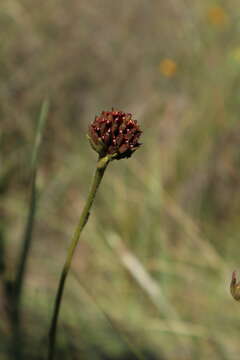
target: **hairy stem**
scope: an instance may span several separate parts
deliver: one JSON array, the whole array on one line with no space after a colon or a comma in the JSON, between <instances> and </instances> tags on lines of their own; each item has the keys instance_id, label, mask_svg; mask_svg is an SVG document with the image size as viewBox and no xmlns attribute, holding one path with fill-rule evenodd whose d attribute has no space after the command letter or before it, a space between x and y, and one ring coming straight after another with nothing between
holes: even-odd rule
<instances>
[{"instance_id":1,"label":"hairy stem","mask_svg":"<svg viewBox=\"0 0 240 360\"><path fill-rule=\"evenodd\" d=\"M55 301L54 309L52 318L51 323L49 335L49 339L48 360L53 360L54 356L56 339L57 325L61 303L64 289L65 283L71 264L72 260L75 250L80 238L82 231L88 220L90 214L90 210L96 195L99 186L103 177L106 168L108 164L110 159L106 156L98 160L97 166L91 187L84 207L80 217L79 222L74 233L67 255L63 269L61 274Z\"/></svg>"}]
</instances>

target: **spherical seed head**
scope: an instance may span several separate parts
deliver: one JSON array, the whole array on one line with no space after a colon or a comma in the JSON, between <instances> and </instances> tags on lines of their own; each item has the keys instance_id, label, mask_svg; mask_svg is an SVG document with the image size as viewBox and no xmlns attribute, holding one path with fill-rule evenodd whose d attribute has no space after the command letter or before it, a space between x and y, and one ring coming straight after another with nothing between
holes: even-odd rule
<instances>
[{"instance_id":1,"label":"spherical seed head","mask_svg":"<svg viewBox=\"0 0 240 360\"><path fill-rule=\"evenodd\" d=\"M98 116L96 116L94 121L90 125L88 134L90 142L95 151L97 151L101 157L108 155L114 159L129 158L136 150L140 146L139 139L142 132L136 120L133 119L131 113L125 113L121 111L117 111L112 109L112 111L104 111Z\"/></svg>"}]
</instances>

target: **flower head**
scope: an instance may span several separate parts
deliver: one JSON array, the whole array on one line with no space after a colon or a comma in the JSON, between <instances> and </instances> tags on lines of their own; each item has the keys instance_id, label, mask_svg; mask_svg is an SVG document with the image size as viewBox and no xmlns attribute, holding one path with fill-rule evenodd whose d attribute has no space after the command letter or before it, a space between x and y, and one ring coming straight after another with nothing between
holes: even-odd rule
<instances>
[{"instance_id":1,"label":"flower head","mask_svg":"<svg viewBox=\"0 0 240 360\"><path fill-rule=\"evenodd\" d=\"M235 270L232 274L232 278L231 282L230 287L231 294L236 301L240 301L240 282L237 282L236 272Z\"/></svg>"},{"instance_id":2,"label":"flower head","mask_svg":"<svg viewBox=\"0 0 240 360\"><path fill-rule=\"evenodd\" d=\"M89 128L88 137L93 149L99 153L100 157L108 156L112 159L116 159L129 158L137 148L141 145L139 142L139 138L142 132L136 120L133 119L131 113L126 113L112 109L112 111L103 111L100 115L96 116L94 121L90 124Z\"/></svg>"},{"instance_id":3,"label":"flower head","mask_svg":"<svg viewBox=\"0 0 240 360\"><path fill-rule=\"evenodd\" d=\"M213 25L219 26L224 25L226 24L228 20L228 16L224 9L222 7L218 6L212 6L208 11L208 18L209 22Z\"/></svg>"},{"instance_id":4,"label":"flower head","mask_svg":"<svg viewBox=\"0 0 240 360\"><path fill-rule=\"evenodd\" d=\"M159 69L162 75L164 75L166 77L170 78L174 76L177 70L177 66L176 62L169 58L166 58L161 61L159 65Z\"/></svg>"}]
</instances>

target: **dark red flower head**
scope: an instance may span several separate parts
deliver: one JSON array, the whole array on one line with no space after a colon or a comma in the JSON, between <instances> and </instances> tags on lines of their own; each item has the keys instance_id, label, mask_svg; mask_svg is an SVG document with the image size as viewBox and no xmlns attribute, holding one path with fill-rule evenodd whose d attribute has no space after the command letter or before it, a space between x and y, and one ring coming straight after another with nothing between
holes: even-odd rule
<instances>
[{"instance_id":1,"label":"dark red flower head","mask_svg":"<svg viewBox=\"0 0 240 360\"><path fill-rule=\"evenodd\" d=\"M237 281L236 271L235 271L232 273L232 277L230 285L230 290L232 295L235 300L240 301L240 282Z\"/></svg>"},{"instance_id":2,"label":"dark red flower head","mask_svg":"<svg viewBox=\"0 0 240 360\"><path fill-rule=\"evenodd\" d=\"M111 110L113 111L102 111L101 115L97 116L96 117L89 127L89 133L88 133L90 142L95 151L97 151L100 155L102 157L109 155L114 159L119 159L126 158L130 157L137 148L141 145L139 142L139 138L142 132L139 127L137 121L132 119L132 114L119 111Z\"/></svg>"}]
</instances>

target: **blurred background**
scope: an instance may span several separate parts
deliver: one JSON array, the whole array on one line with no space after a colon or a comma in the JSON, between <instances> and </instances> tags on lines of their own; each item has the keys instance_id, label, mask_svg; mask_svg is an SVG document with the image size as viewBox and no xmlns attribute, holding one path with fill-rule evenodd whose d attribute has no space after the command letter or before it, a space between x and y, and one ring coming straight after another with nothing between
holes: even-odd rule
<instances>
[{"instance_id":1,"label":"blurred background","mask_svg":"<svg viewBox=\"0 0 240 360\"><path fill-rule=\"evenodd\" d=\"M103 0L51 0L39 2L28 0L5 0L0 3L0 218L1 275L0 298L0 360L10 359L11 335L5 286L6 280L14 276L22 246L29 205L30 163L40 109L44 100L49 98L50 106L42 141L37 180L38 202L33 236L22 297L22 335L24 359L46 359L47 337L57 285L70 240L85 200L96 161L96 155L89 146L85 136L89 123L99 111L114 108L133 113L143 129L142 146L131 159L113 162L108 168L73 262L65 290L58 330L57 359L125 360L130 359L186 360L194 359L229 360L239 359L240 305L231 298L229 291L231 271L240 269L240 192L240 124L239 119L240 97L240 17L238 0L223 1Z\"/></svg>"}]
</instances>

